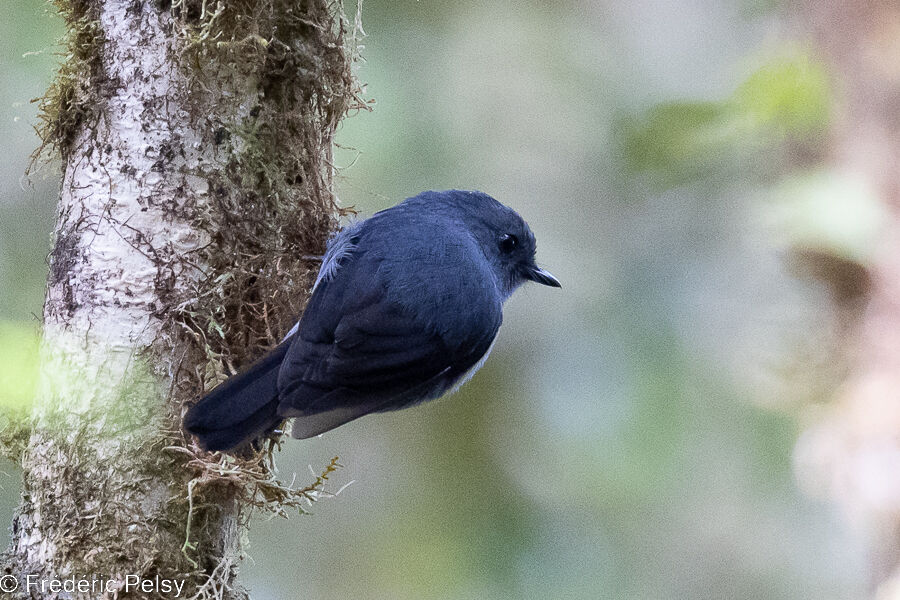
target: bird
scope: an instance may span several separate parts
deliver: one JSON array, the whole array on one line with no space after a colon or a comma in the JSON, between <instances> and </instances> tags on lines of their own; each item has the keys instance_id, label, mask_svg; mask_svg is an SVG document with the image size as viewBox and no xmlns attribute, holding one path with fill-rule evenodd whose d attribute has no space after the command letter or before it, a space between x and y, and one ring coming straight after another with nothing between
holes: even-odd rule
<instances>
[{"instance_id":1,"label":"bird","mask_svg":"<svg viewBox=\"0 0 900 600\"><path fill-rule=\"evenodd\" d=\"M217 386L187 411L183 426L207 451L229 451L255 444L291 418L293 438L310 438L369 414L406 408L453 392L470 379L488 358L501 325L503 304L518 287L528 281L559 288L561 282L535 262L536 240L527 223L515 211L479 190L424 191L366 219L349 224L330 238L305 311L283 341L251 366Z\"/></svg>"}]
</instances>

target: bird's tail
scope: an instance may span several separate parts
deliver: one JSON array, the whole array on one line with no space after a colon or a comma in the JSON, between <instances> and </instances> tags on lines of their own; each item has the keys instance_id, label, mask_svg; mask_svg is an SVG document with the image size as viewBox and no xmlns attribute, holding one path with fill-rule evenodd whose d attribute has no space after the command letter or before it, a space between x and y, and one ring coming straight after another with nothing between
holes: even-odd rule
<instances>
[{"instance_id":1,"label":"bird's tail","mask_svg":"<svg viewBox=\"0 0 900 600\"><path fill-rule=\"evenodd\" d=\"M184 426L187 431L197 437L201 446L212 451L233 449L250 443L276 428L282 419L277 413L279 401L277 385L278 371L290 343L284 342L243 372L233 376L215 388L188 411L184 419Z\"/></svg>"}]
</instances>

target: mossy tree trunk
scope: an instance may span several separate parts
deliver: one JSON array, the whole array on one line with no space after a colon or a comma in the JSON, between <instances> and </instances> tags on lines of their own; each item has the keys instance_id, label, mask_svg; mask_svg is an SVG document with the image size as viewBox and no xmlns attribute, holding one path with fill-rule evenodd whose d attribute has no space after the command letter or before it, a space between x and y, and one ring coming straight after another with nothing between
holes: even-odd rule
<instances>
[{"instance_id":1,"label":"mossy tree trunk","mask_svg":"<svg viewBox=\"0 0 900 600\"><path fill-rule=\"evenodd\" d=\"M38 587L41 581L101 579L73 597L173 597L171 590L135 588L134 577L182 581L181 597L246 598L235 579L240 533L250 504L278 509L311 495L320 481L305 490L287 490L271 477L263 454L237 459L204 453L182 434L183 405L276 342L297 319L318 264L302 257L320 254L339 214L332 191L331 146L336 124L357 99L350 67L356 39L339 6L326 0L241 0L222 2L191 0L56 0L68 26L67 59L42 104L44 145L61 153L64 171L45 307L41 388L24 447L5 451L22 456L24 496L12 526L12 545L4 557L4 573L18 578L17 597L71 598L71 593Z\"/></svg>"},{"instance_id":2,"label":"mossy tree trunk","mask_svg":"<svg viewBox=\"0 0 900 600\"><path fill-rule=\"evenodd\" d=\"M807 0L794 6L801 25L828 64L838 99L827 157L832 169L863 184L883 210L884 221L876 252L866 264L842 265L834 258L835 267L824 271L836 290L847 378L828 407L820 407L797 449L802 473L812 488L835 499L871 542L873 598L900 598L900 61L896 60L900 32L900 6L897 2L844 0L825 2ZM840 293L848 289L855 290L855 294Z\"/></svg>"}]
</instances>

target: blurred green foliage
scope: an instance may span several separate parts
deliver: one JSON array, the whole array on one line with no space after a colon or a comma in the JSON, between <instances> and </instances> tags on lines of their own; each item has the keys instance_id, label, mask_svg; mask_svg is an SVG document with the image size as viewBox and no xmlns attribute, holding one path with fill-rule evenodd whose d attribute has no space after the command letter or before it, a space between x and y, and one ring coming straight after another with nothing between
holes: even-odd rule
<instances>
[{"instance_id":1,"label":"blurred green foliage","mask_svg":"<svg viewBox=\"0 0 900 600\"><path fill-rule=\"evenodd\" d=\"M756 127L779 135L800 138L815 136L820 137L826 132L829 123L832 94L824 64L813 56L810 51L788 48L768 60L742 83L736 91L733 101L736 113L746 116Z\"/></svg>"},{"instance_id":2,"label":"blurred green foliage","mask_svg":"<svg viewBox=\"0 0 900 600\"><path fill-rule=\"evenodd\" d=\"M807 51L788 46L767 59L741 83L729 97L721 101L681 101L662 103L643 115L624 124L624 157L633 170L651 172L656 176L655 185L664 189L735 168L753 171L761 168L759 153L771 153L777 143L788 140L806 143L821 142L829 124L832 93L824 65Z\"/></svg>"},{"instance_id":3,"label":"blurred green foliage","mask_svg":"<svg viewBox=\"0 0 900 600\"><path fill-rule=\"evenodd\" d=\"M733 150L738 135L735 117L730 104L713 102L674 102L658 106L651 111L644 122L632 126L625 139L624 157L634 170L654 172L662 177L659 186L668 187L693 180L714 169L722 157L722 150Z\"/></svg>"},{"instance_id":4,"label":"blurred green foliage","mask_svg":"<svg viewBox=\"0 0 900 600\"><path fill-rule=\"evenodd\" d=\"M0 414L19 413L28 409L33 401L37 385L38 377L40 337L36 326L17 323L0 321Z\"/></svg>"}]
</instances>

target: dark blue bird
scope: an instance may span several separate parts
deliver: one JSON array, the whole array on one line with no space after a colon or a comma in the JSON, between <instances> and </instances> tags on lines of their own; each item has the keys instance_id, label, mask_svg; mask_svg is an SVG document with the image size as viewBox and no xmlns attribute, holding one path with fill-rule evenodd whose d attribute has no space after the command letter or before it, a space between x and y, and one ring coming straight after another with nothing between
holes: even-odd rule
<instances>
[{"instance_id":1,"label":"dark blue bird","mask_svg":"<svg viewBox=\"0 0 900 600\"><path fill-rule=\"evenodd\" d=\"M208 450L226 450L242 446L271 432L286 418L295 418L291 435L298 439L314 436L370 413L401 409L442 395L466 382L486 360L501 324L503 302L526 280L559 288L559 281L535 264L535 239L527 224L516 212L480 191L427 191L342 230L330 240L311 298L299 322L280 345L242 373L228 379L190 409L185 418L185 427Z\"/></svg>"}]
</instances>

